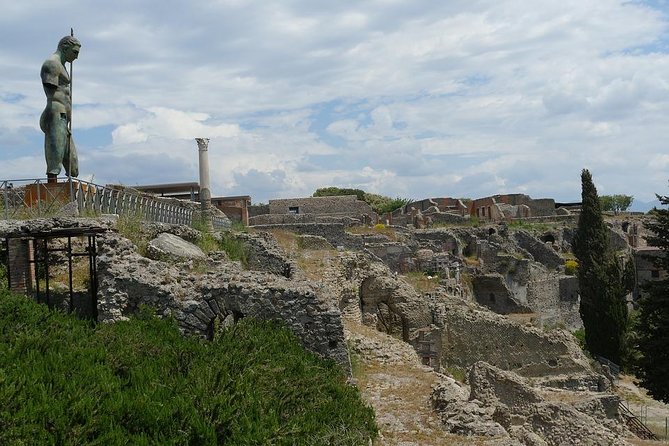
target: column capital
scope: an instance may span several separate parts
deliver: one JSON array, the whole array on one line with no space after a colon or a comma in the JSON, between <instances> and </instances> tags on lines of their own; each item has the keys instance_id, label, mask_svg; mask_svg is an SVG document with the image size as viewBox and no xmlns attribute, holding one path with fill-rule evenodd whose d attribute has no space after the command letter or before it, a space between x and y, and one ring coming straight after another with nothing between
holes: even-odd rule
<instances>
[{"instance_id":1,"label":"column capital","mask_svg":"<svg viewBox=\"0 0 669 446\"><path fill-rule=\"evenodd\" d=\"M196 141L200 150L208 150L208 144L210 140L209 138L195 138Z\"/></svg>"}]
</instances>

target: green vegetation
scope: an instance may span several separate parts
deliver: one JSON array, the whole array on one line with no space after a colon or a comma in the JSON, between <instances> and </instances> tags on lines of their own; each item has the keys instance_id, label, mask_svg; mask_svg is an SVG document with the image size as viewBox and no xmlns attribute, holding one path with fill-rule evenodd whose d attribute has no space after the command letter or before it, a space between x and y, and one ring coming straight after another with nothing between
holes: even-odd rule
<instances>
[{"instance_id":1,"label":"green vegetation","mask_svg":"<svg viewBox=\"0 0 669 446\"><path fill-rule=\"evenodd\" d=\"M229 259L235 261L240 261L244 267L248 267L249 253L247 245L241 240L235 237L234 232L226 231L222 233L221 239L218 243L219 248L227 254Z\"/></svg>"},{"instance_id":2,"label":"green vegetation","mask_svg":"<svg viewBox=\"0 0 669 446\"><path fill-rule=\"evenodd\" d=\"M441 277L440 274L432 275L428 276L426 273L419 271L413 271L405 274L404 277L405 281L412 285L418 292L423 293L431 293L435 292L440 285L440 281Z\"/></svg>"},{"instance_id":3,"label":"green vegetation","mask_svg":"<svg viewBox=\"0 0 669 446\"><path fill-rule=\"evenodd\" d=\"M324 188L319 188L314 192L313 197L335 196L350 195L356 195L357 199L364 201L370 205L376 214L382 214L394 211L412 202L411 199L397 197L393 199L393 198L381 195L368 193L360 189L343 188L335 187L326 187Z\"/></svg>"},{"instance_id":4,"label":"green vegetation","mask_svg":"<svg viewBox=\"0 0 669 446\"><path fill-rule=\"evenodd\" d=\"M579 266L577 260L571 259L567 259L565 262L565 274L567 275L574 276L578 274L578 268Z\"/></svg>"},{"instance_id":5,"label":"green vegetation","mask_svg":"<svg viewBox=\"0 0 669 446\"><path fill-rule=\"evenodd\" d=\"M576 339L579 345L582 349L586 349L585 338L585 330L582 328L576 330L572 333L573 335Z\"/></svg>"},{"instance_id":6,"label":"green vegetation","mask_svg":"<svg viewBox=\"0 0 669 446\"><path fill-rule=\"evenodd\" d=\"M634 199L634 196L624 195L605 195L599 197L601 207L602 211L611 211L617 214L620 212L625 212L631 205Z\"/></svg>"},{"instance_id":7,"label":"green vegetation","mask_svg":"<svg viewBox=\"0 0 669 446\"><path fill-rule=\"evenodd\" d=\"M4 261L0 264L0 290L3 290L8 288L8 284L7 271Z\"/></svg>"},{"instance_id":8,"label":"green vegetation","mask_svg":"<svg viewBox=\"0 0 669 446\"><path fill-rule=\"evenodd\" d=\"M350 195L356 195L358 200L364 201L366 193L362 190L358 189L347 188L331 187L327 187L323 188L319 188L314 192L313 197L337 196Z\"/></svg>"},{"instance_id":9,"label":"green vegetation","mask_svg":"<svg viewBox=\"0 0 669 446\"><path fill-rule=\"evenodd\" d=\"M345 377L337 366L305 351L290 332L274 323L243 320L230 329L220 332L212 342L181 336L173 320L159 320L145 309L129 321L95 326L69 315L50 311L26 298L0 291L0 444L15 445L28 444L171 445L262 444L285 445L361 445L377 435L372 409L363 404L356 389L345 384Z\"/></svg>"},{"instance_id":10,"label":"green vegetation","mask_svg":"<svg viewBox=\"0 0 669 446\"><path fill-rule=\"evenodd\" d=\"M623 272L609 242L608 231L603 219L599 199L589 171L584 169L581 176L582 186L582 208L573 245L573 251L578 261L578 275L581 300L579 311L584 324L586 348L591 354L601 356L619 364L625 355L625 342L628 325L627 305L625 300L626 290Z\"/></svg>"},{"instance_id":11,"label":"green vegetation","mask_svg":"<svg viewBox=\"0 0 669 446\"><path fill-rule=\"evenodd\" d=\"M461 383L466 383L468 378L467 369L456 366L447 366L445 369L446 373L452 377L452 378Z\"/></svg>"},{"instance_id":12,"label":"green vegetation","mask_svg":"<svg viewBox=\"0 0 669 446\"><path fill-rule=\"evenodd\" d=\"M387 227L382 224L377 224L372 227L364 226L353 226L346 229L346 231L353 234L364 235L383 235L387 237L392 241L398 241L398 235L396 231L391 227Z\"/></svg>"},{"instance_id":13,"label":"green vegetation","mask_svg":"<svg viewBox=\"0 0 669 446\"><path fill-rule=\"evenodd\" d=\"M145 256L148 243L148 241L142 230L142 222L143 220L141 214L137 213L133 214L127 213L120 215L116 223L116 228L119 234L132 242L136 246L139 253Z\"/></svg>"},{"instance_id":14,"label":"green vegetation","mask_svg":"<svg viewBox=\"0 0 669 446\"><path fill-rule=\"evenodd\" d=\"M248 227L241 221L232 220L230 229L237 232L248 232Z\"/></svg>"},{"instance_id":15,"label":"green vegetation","mask_svg":"<svg viewBox=\"0 0 669 446\"><path fill-rule=\"evenodd\" d=\"M639 304L638 321L636 325L637 345L640 356L636 365L636 372L643 386L647 388L652 396L669 403L669 337L669 277L662 280L648 282L645 288L646 293L640 300ZM665 271L669 271L669 208L655 209L651 212L653 220L645 225L654 234L647 239L650 246L659 247L663 255L655 258L656 266ZM663 205L669 205L669 196L657 196Z\"/></svg>"}]
</instances>

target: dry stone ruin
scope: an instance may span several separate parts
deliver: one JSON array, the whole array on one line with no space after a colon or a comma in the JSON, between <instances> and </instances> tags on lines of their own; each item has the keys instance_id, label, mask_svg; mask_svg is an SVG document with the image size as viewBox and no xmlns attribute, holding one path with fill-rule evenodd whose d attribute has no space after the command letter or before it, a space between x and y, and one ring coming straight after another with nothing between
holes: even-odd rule
<instances>
[{"instance_id":1,"label":"dry stone ruin","mask_svg":"<svg viewBox=\"0 0 669 446\"><path fill-rule=\"evenodd\" d=\"M184 333L211 338L218 328L232 325L242 317L282 320L307 349L337 362L350 375L351 369L346 332L353 352L366 344L345 329L348 323L391 335L413 350L419 361L440 377L430 396L431 407L446 433L500 440L500 444L539 445L586 444L626 444L624 438L631 436L618 412L619 398L612 394L612 376L585 356L572 335L559 327L573 329L581 326L578 310L578 284L574 276L565 274L564 261L573 237L573 227L560 221L548 230L534 231L497 224L478 227L458 227L423 229L391 228L393 232L352 231L349 219L282 223L266 220L248 232L215 232L214 239L234 241L245 247L245 263L231 260L221 249L205 252L197 246L205 235L189 226L149 223L140 229L148 243L141 249L116 231L116 218L88 219L67 218L0 223L0 236L65 227L94 227L102 230L97 239L97 320L110 323L127 318L145 304L162 317L173 317ZM318 280L309 280L300 259L280 245L272 231L278 229L292 236L301 253L327 253L330 260L318 269ZM419 291L410 279L412 273L436 283L429 291ZM447 375L458 371L469 374L464 384ZM611 227L621 246L627 239L620 228Z\"/></svg>"}]
</instances>

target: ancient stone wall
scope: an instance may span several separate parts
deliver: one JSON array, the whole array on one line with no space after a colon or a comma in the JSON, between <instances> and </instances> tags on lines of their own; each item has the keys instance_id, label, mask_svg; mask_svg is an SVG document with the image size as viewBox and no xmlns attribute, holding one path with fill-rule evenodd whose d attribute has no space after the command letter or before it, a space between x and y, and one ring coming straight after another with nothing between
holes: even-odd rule
<instances>
[{"instance_id":1,"label":"ancient stone wall","mask_svg":"<svg viewBox=\"0 0 669 446\"><path fill-rule=\"evenodd\" d=\"M247 265L249 269L260 271L270 272L288 278L292 277L296 267L288 258L270 233L265 232L247 233L232 233L229 235L245 244L247 251Z\"/></svg>"},{"instance_id":2,"label":"ancient stone wall","mask_svg":"<svg viewBox=\"0 0 669 446\"><path fill-rule=\"evenodd\" d=\"M302 198L284 199L269 200L270 214L286 214L290 213L303 214L315 214L319 215L332 214L344 214L356 218L364 214L370 215L374 214L370 206L365 202L357 199L356 195L349 195L345 196L311 197Z\"/></svg>"},{"instance_id":3,"label":"ancient stone wall","mask_svg":"<svg viewBox=\"0 0 669 446\"><path fill-rule=\"evenodd\" d=\"M260 215L269 214L270 210L269 209L269 204L254 204L248 207L248 212L249 218L254 217Z\"/></svg>"},{"instance_id":4,"label":"ancient stone wall","mask_svg":"<svg viewBox=\"0 0 669 446\"><path fill-rule=\"evenodd\" d=\"M337 223L342 224L346 227L363 224L362 218L353 218L346 214L331 214L327 215L305 214L265 214L252 217L249 220L249 226L270 225L289 224L312 223ZM372 222L368 218L367 222Z\"/></svg>"},{"instance_id":5,"label":"ancient stone wall","mask_svg":"<svg viewBox=\"0 0 669 446\"><path fill-rule=\"evenodd\" d=\"M513 237L520 247L529 252L535 260L550 269L555 269L564 266L564 260L551 246L539 240L526 231L522 230L512 232Z\"/></svg>"},{"instance_id":6,"label":"ancient stone wall","mask_svg":"<svg viewBox=\"0 0 669 446\"><path fill-rule=\"evenodd\" d=\"M388 242L384 243L366 243L364 248L378 258L393 271L405 273L413 270L413 251L403 243L393 242Z\"/></svg>"},{"instance_id":7,"label":"ancient stone wall","mask_svg":"<svg viewBox=\"0 0 669 446\"><path fill-rule=\"evenodd\" d=\"M502 275L494 273L495 274L479 275L472 277L473 292L476 301L480 304L499 314L522 313L529 313L533 311L517 299L511 291Z\"/></svg>"},{"instance_id":8,"label":"ancient stone wall","mask_svg":"<svg viewBox=\"0 0 669 446\"><path fill-rule=\"evenodd\" d=\"M349 249L362 249L365 238L364 236L358 236L345 232L345 226L340 223L300 223L294 224L256 225L253 229L260 230L281 229L299 234L315 235L324 237L327 241L335 247L342 246Z\"/></svg>"},{"instance_id":9,"label":"ancient stone wall","mask_svg":"<svg viewBox=\"0 0 669 446\"><path fill-rule=\"evenodd\" d=\"M148 259L136 253L133 244L116 234L107 234L99 239L98 274L99 287L98 306L99 322L110 322L124 319L137 310L140 305L147 305L156 309L156 315L174 317L184 332L211 337L217 320L226 323L244 317L281 320L301 341L305 348L336 361L346 370L350 370L340 313L335 304L336 299L316 284L305 281L290 281L276 274L241 270L238 266L225 260L223 255L219 260L210 256L209 272L198 273L191 270L188 263L176 264Z\"/></svg>"},{"instance_id":10,"label":"ancient stone wall","mask_svg":"<svg viewBox=\"0 0 669 446\"><path fill-rule=\"evenodd\" d=\"M474 309L463 305L455 305L441 304L436 310L436 318L438 325L443 325L442 353L441 357L443 365L467 368L478 361L485 361L505 370L511 370L521 375L531 377L549 375L580 373L587 373L591 371L588 361L569 333L558 330L544 332L535 328L517 324L499 315Z\"/></svg>"},{"instance_id":11,"label":"ancient stone wall","mask_svg":"<svg viewBox=\"0 0 669 446\"><path fill-rule=\"evenodd\" d=\"M457 255L462 255L462 247L463 243L450 231L445 229L427 229L425 230L418 230L414 232L413 236L421 248L426 249L430 249L435 252L445 252Z\"/></svg>"}]
</instances>

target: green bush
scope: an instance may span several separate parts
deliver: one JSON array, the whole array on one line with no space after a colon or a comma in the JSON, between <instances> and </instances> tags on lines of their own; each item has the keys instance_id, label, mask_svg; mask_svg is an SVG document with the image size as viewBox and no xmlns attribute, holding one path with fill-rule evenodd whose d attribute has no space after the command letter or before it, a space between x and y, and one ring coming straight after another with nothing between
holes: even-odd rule
<instances>
[{"instance_id":1,"label":"green bush","mask_svg":"<svg viewBox=\"0 0 669 446\"><path fill-rule=\"evenodd\" d=\"M8 282L6 266L4 264L0 263L0 290L3 290L8 288Z\"/></svg>"},{"instance_id":2,"label":"green bush","mask_svg":"<svg viewBox=\"0 0 669 446\"><path fill-rule=\"evenodd\" d=\"M585 329L584 331L583 327L572 332L573 335L576 339L581 349L585 349Z\"/></svg>"},{"instance_id":3,"label":"green bush","mask_svg":"<svg viewBox=\"0 0 669 446\"><path fill-rule=\"evenodd\" d=\"M16 445L29 444L172 445L329 444L348 445L367 444L367 439L376 435L373 411L361 402L357 390L345 384L345 377L337 366L303 350L289 331L273 323L242 320L231 329L224 331L212 342L181 336L173 320L159 320L145 309L129 321L95 326L72 316L54 312L25 298L2 291L0 295L0 444Z\"/></svg>"},{"instance_id":4,"label":"green bush","mask_svg":"<svg viewBox=\"0 0 669 446\"><path fill-rule=\"evenodd\" d=\"M240 261L245 268L248 264L249 250L246 244L241 240L235 237L233 233L229 232L223 232L222 237L219 243L219 247L227 254L229 259L235 261Z\"/></svg>"},{"instance_id":5,"label":"green bush","mask_svg":"<svg viewBox=\"0 0 669 446\"><path fill-rule=\"evenodd\" d=\"M142 220L141 214L137 213L128 213L120 215L116 223L116 228L119 234L131 241L137 247L137 251L142 255L146 254L146 250L148 243L146 236L143 231Z\"/></svg>"},{"instance_id":6,"label":"green bush","mask_svg":"<svg viewBox=\"0 0 669 446\"><path fill-rule=\"evenodd\" d=\"M567 259L565 262L565 274L573 276L577 275L578 271L578 261L573 259Z\"/></svg>"}]
</instances>

